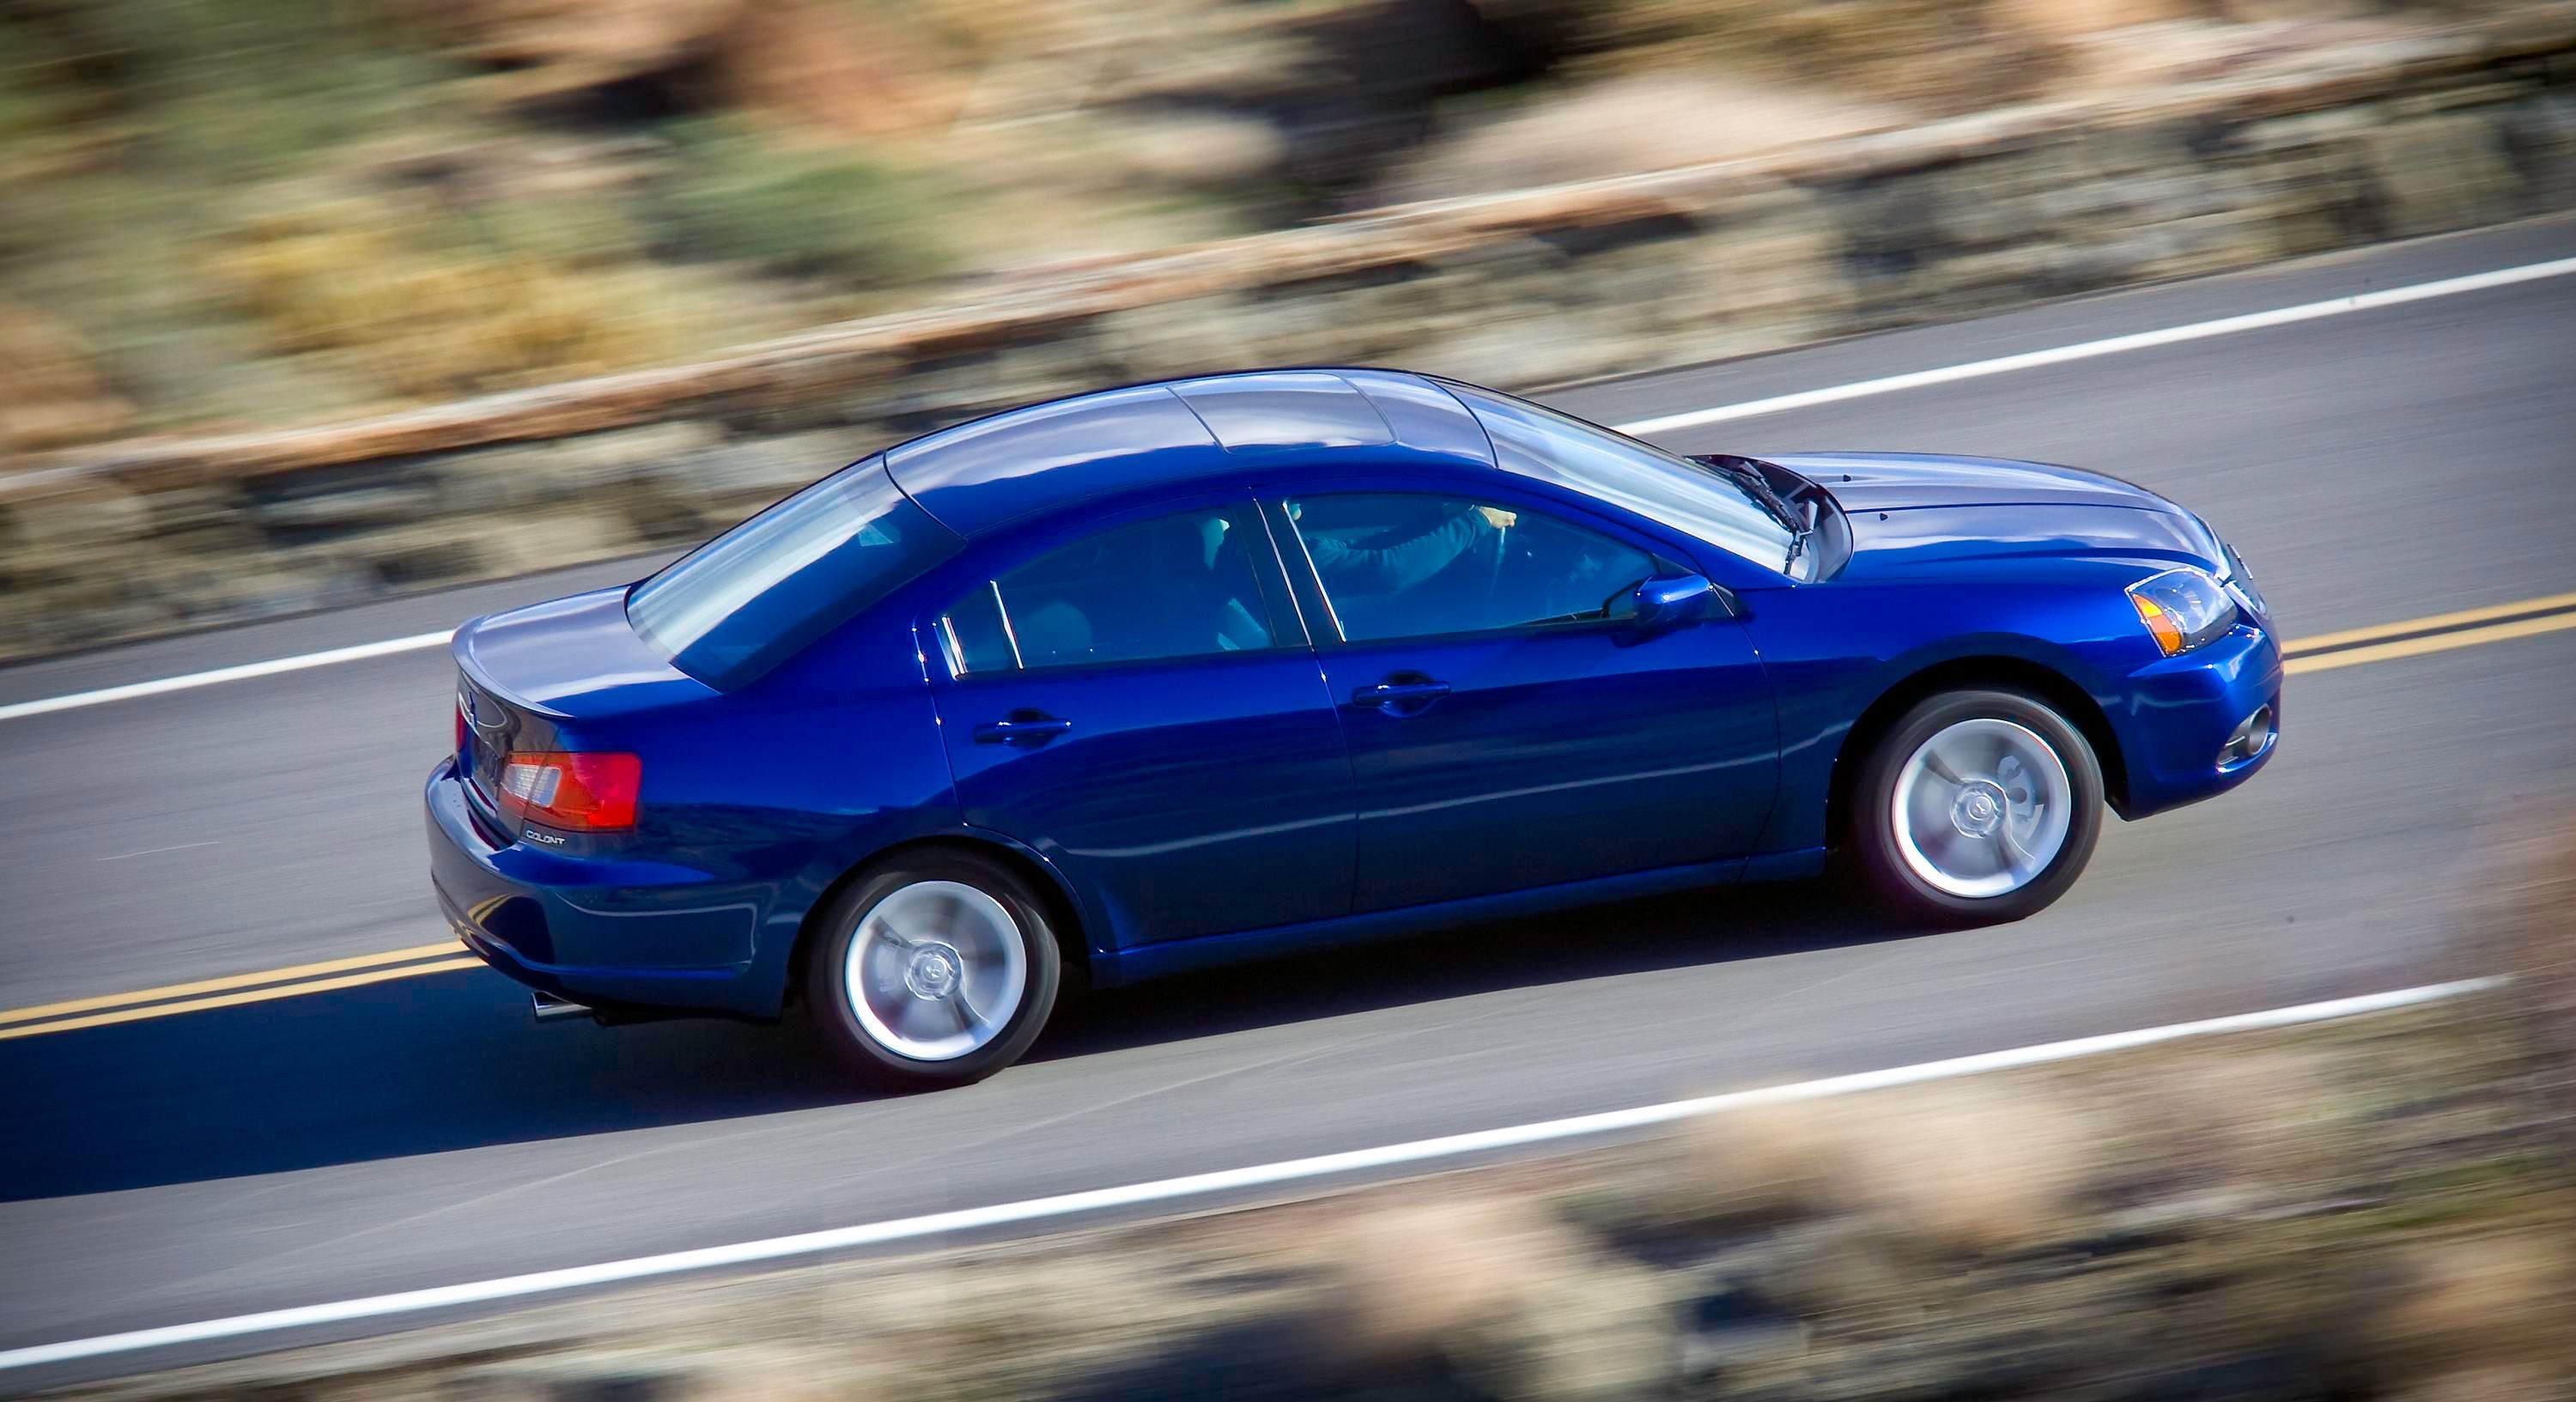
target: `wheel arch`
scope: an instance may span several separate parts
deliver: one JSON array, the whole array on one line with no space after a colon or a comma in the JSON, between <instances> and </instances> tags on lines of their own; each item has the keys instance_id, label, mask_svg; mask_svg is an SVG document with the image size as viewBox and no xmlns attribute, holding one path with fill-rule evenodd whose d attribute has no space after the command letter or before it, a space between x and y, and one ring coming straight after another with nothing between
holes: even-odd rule
<instances>
[{"instance_id":1,"label":"wheel arch","mask_svg":"<svg viewBox=\"0 0 2576 1402\"><path fill-rule=\"evenodd\" d=\"M1829 785L1826 834L1829 847L1839 850L1848 846L1852 790L1865 757L1912 707L1929 697L1946 692L1983 687L2024 691L2049 704L2075 726L2096 753L2108 805L2125 816L2128 791L2126 765L2117 733L2098 701L2065 673L2045 663L2011 655L1979 655L1945 660L1913 671L1882 691L1847 731L1835 756Z\"/></svg>"},{"instance_id":2,"label":"wheel arch","mask_svg":"<svg viewBox=\"0 0 2576 1402\"><path fill-rule=\"evenodd\" d=\"M787 961L787 980L782 1002L790 1007L802 1001L807 948L821 931L823 919L845 889L882 867L927 851L957 852L997 862L1022 877L1046 904L1050 928L1068 972L1088 981L1093 963L1079 899L1060 873L1036 855L998 835L971 831L952 831L915 837L895 843L851 864L825 887L803 917Z\"/></svg>"}]
</instances>

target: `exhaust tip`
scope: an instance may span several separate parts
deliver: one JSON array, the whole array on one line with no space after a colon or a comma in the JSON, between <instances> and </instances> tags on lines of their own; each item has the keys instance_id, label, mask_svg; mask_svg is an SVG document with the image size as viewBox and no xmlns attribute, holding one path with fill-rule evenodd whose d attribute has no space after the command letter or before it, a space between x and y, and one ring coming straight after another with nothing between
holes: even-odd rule
<instances>
[{"instance_id":1,"label":"exhaust tip","mask_svg":"<svg viewBox=\"0 0 2576 1402\"><path fill-rule=\"evenodd\" d=\"M533 1017L539 1023L574 1018L585 1018L593 1016L593 1009L588 1006L573 1002L542 991L534 991L531 996Z\"/></svg>"}]
</instances>

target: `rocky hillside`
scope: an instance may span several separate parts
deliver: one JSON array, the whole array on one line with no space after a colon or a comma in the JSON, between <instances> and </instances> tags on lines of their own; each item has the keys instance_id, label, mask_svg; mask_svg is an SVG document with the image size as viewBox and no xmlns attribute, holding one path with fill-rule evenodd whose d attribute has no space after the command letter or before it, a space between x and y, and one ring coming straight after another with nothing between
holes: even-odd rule
<instances>
[{"instance_id":1,"label":"rocky hillside","mask_svg":"<svg viewBox=\"0 0 2576 1402\"><path fill-rule=\"evenodd\" d=\"M2328 35L2425 25L2501 0L1635 0L1123 0L910 0L0 0L0 361L12 378L0 455L157 430L294 424L693 358L713 349L1161 248L1309 221L1371 205L1691 164L2044 96L2166 81Z\"/></svg>"}]
</instances>

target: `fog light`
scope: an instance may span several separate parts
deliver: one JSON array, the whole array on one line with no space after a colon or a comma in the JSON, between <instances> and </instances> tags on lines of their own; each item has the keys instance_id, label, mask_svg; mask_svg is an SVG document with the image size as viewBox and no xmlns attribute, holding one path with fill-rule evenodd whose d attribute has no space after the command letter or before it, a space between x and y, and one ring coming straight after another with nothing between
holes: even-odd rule
<instances>
[{"instance_id":1,"label":"fog light","mask_svg":"<svg viewBox=\"0 0 2576 1402\"><path fill-rule=\"evenodd\" d=\"M2223 770L2245 763L2260 755L2269 746L2274 734L2272 708L2268 704L2258 708L2241 722L2223 745L2218 755L2218 767Z\"/></svg>"}]
</instances>

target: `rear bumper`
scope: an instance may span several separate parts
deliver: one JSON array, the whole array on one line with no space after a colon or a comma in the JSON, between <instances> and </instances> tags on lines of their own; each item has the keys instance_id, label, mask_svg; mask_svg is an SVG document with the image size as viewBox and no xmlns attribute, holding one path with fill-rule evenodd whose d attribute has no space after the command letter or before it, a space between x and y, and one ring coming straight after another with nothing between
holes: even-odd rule
<instances>
[{"instance_id":1,"label":"rear bumper","mask_svg":"<svg viewBox=\"0 0 2576 1402\"><path fill-rule=\"evenodd\" d=\"M2217 795L2246 781L2267 764L2277 748L2284 672L2278 648L2266 630L2243 626L2209 646L2151 664L2127 678L2126 703L2111 717L2120 733L2127 780L2122 816L2135 819ZM2249 758L2220 754L2247 718L2266 706L2274 736Z\"/></svg>"},{"instance_id":2,"label":"rear bumper","mask_svg":"<svg viewBox=\"0 0 2576 1402\"><path fill-rule=\"evenodd\" d=\"M451 757L431 772L424 793L433 888L448 925L468 949L502 974L534 990L603 1010L686 1010L721 1015L771 1017L779 1013L784 979L750 958L760 892L727 888L694 871L657 863L568 857L495 841L476 824Z\"/></svg>"}]
</instances>

